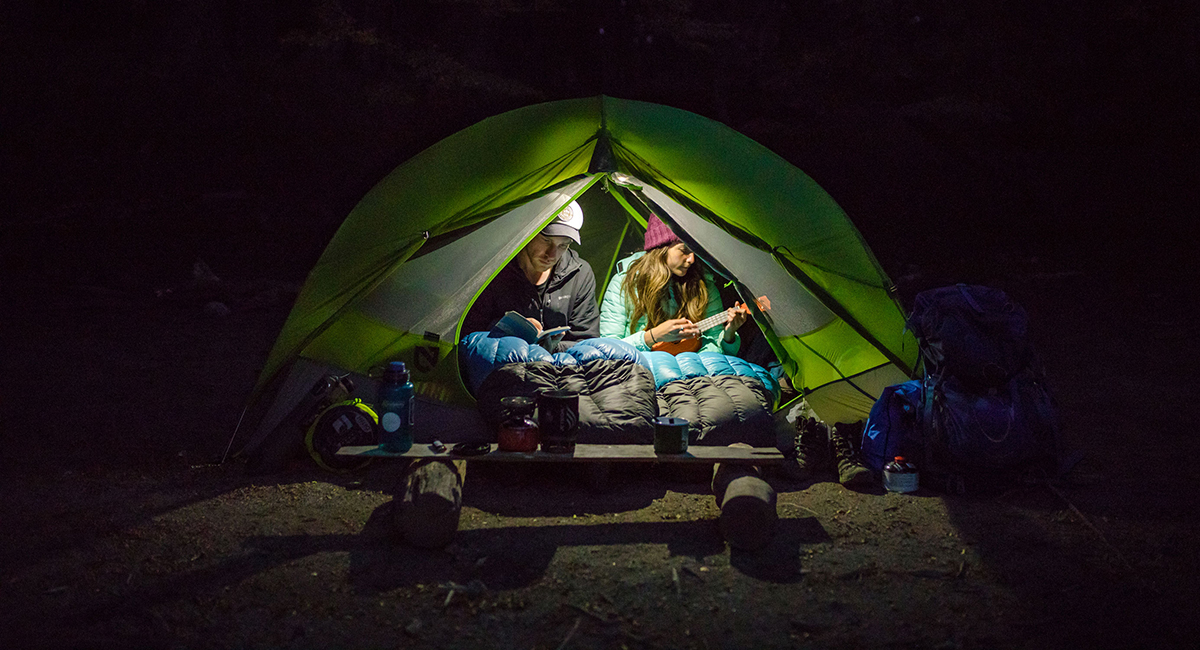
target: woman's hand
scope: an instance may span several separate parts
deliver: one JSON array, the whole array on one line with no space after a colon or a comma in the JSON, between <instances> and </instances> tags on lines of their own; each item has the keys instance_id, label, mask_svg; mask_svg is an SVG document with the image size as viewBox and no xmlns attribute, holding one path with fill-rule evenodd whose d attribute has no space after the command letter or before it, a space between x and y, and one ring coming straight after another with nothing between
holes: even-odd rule
<instances>
[{"instance_id":1,"label":"woman's hand","mask_svg":"<svg viewBox=\"0 0 1200 650\"><path fill-rule=\"evenodd\" d=\"M746 311L738 308L731 308L726 311L730 318L723 329L723 339L728 343L732 343L738 329L747 319L748 315Z\"/></svg>"},{"instance_id":2,"label":"woman's hand","mask_svg":"<svg viewBox=\"0 0 1200 650\"><path fill-rule=\"evenodd\" d=\"M646 331L645 338L648 347L660 342L675 342L685 339L693 339L699 337L700 333L695 324L686 318L669 319Z\"/></svg>"},{"instance_id":3,"label":"woman's hand","mask_svg":"<svg viewBox=\"0 0 1200 650\"><path fill-rule=\"evenodd\" d=\"M530 317L526 317L526 320L532 324L538 331L539 333L544 330L542 324L536 319Z\"/></svg>"}]
</instances>

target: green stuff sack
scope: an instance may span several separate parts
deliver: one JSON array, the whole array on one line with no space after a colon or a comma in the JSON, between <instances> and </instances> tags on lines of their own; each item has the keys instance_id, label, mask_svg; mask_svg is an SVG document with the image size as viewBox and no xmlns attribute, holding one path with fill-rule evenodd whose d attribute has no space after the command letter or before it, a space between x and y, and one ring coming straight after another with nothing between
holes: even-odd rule
<instances>
[{"instance_id":1,"label":"green stuff sack","mask_svg":"<svg viewBox=\"0 0 1200 650\"><path fill-rule=\"evenodd\" d=\"M344 446L357 446L378 444L380 436L377 414L359 399L351 399L328 407L310 424L305 437L305 446L316 463L324 469L337 472L348 472L361 469L370 463L370 459L350 456L337 456L335 451Z\"/></svg>"}]
</instances>

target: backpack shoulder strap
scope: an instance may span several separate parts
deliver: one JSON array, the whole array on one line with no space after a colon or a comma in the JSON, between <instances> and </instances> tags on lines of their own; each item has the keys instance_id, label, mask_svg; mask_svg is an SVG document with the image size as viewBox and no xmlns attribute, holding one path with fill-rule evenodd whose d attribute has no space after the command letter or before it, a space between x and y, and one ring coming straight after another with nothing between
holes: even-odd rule
<instances>
[{"instance_id":1,"label":"backpack shoulder strap","mask_svg":"<svg viewBox=\"0 0 1200 650\"><path fill-rule=\"evenodd\" d=\"M950 494L964 494L966 491L961 474L957 473L947 464L948 444L945 431L939 424L937 413L941 400L943 377L939 374L934 375L926 374L923 383L919 427L923 440L923 467L919 468L922 473L922 480L930 480L933 487L938 490Z\"/></svg>"},{"instance_id":2,"label":"backpack shoulder strap","mask_svg":"<svg viewBox=\"0 0 1200 650\"><path fill-rule=\"evenodd\" d=\"M940 384L940 378L926 374L924 378L921 396L919 427L922 436L923 458L923 469L928 472L934 471L935 464L934 460L933 447L937 438L939 438L934 411L935 394Z\"/></svg>"}]
</instances>

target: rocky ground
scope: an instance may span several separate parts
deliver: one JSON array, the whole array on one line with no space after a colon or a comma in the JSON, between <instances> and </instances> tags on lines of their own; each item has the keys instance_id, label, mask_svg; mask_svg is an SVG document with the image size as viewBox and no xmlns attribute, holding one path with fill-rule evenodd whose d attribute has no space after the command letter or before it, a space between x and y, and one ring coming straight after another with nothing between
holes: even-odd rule
<instances>
[{"instance_id":1,"label":"rocky ground","mask_svg":"<svg viewBox=\"0 0 1200 650\"><path fill-rule=\"evenodd\" d=\"M1195 384L1196 330L1179 301L1191 279L1076 269L1042 261L1037 269L997 263L989 280L1027 306L1054 384L1069 445L1087 455L1068 480L984 497L950 497L926 490L910 495L844 490L829 474L799 485L774 476L781 520L771 546L754 554L728 549L715 526L719 512L703 475L654 466L618 467L616 490L596 494L565 469L552 467L518 485L479 463L469 466L460 531L451 546L438 552L410 549L392 531L391 499L399 466L381 461L354 475L332 475L303 462L274 477L249 477L237 457L221 463L248 391L289 306L293 286L228 278L230 314L206 314L199 303L87 288L33 287L6 297L21 318L5 320L3 504L0 508L0 641L6 647L410 647L619 648L934 647L938 648L1191 647L1198 626L1196 524L1191 488L1199 478L1197 440L1185 415ZM957 271L910 268L905 291L936 284Z\"/></svg>"}]
</instances>

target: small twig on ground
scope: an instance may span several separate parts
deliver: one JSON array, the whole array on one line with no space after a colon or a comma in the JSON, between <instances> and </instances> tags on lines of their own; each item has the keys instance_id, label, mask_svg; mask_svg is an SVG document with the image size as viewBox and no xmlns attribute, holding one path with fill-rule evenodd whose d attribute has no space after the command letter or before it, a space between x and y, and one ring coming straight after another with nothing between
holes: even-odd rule
<instances>
[{"instance_id":1,"label":"small twig on ground","mask_svg":"<svg viewBox=\"0 0 1200 650\"><path fill-rule=\"evenodd\" d=\"M572 627L569 631L566 636L558 647L558 650L563 650L578 628L582 620L582 617L577 617Z\"/></svg>"},{"instance_id":2,"label":"small twig on ground","mask_svg":"<svg viewBox=\"0 0 1200 650\"><path fill-rule=\"evenodd\" d=\"M607 623L608 621L596 613L591 611L584 607L573 603L567 603L568 607L588 616L602 623Z\"/></svg>"},{"instance_id":3,"label":"small twig on ground","mask_svg":"<svg viewBox=\"0 0 1200 650\"><path fill-rule=\"evenodd\" d=\"M839 520L832 517L830 521L835 521L840 524L849 528L857 530L865 534L874 534L874 531L863 526L843 520Z\"/></svg>"},{"instance_id":4,"label":"small twig on ground","mask_svg":"<svg viewBox=\"0 0 1200 650\"><path fill-rule=\"evenodd\" d=\"M1044 483L1055 495L1059 497L1080 520L1097 535L1100 539L1120 560L1127 570L1136 573L1132 565L1126 558L1106 537L1064 494L1063 494L1048 481Z\"/></svg>"},{"instance_id":5,"label":"small twig on ground","mask_svg":"<svg viewBox=\"0 0 1200 650\"><path fill-rule=\"evenodd\" d=\"M813 515L819 519L821 517L820 513L819 513L812 509L798 504L791 504L795 507L809 512Z\"/></svg>"},{"instance_id":6,"label":"small twig on ground","mask_svg":"<svg viewBox=\"0 0 1200 650\"><path fill-rule=\"evenodd\" d=\"M672 579L674 586L675 592L678 597L682 597L682 592L681 583L678 570L674 567L672 567Z\"/></svg>"}]
</instances>

